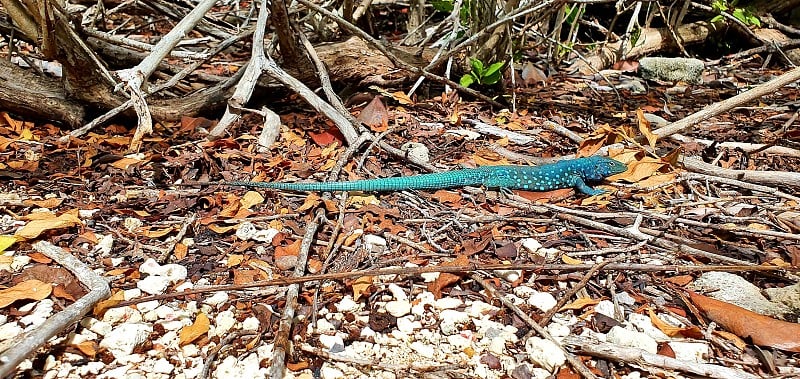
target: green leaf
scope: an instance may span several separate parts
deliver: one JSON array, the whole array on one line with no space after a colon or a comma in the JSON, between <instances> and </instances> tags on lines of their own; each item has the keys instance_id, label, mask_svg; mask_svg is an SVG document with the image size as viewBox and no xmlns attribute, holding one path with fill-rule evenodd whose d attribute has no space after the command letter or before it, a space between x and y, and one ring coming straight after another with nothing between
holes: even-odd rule
<instances>
[{"instance_id":1,"label":"green leaf","mask_svg":"<svg viewBox=\"0 0 800 379\"><path fill-rule=\"evenodd\" d=\"M714 23L722 20L724 16L718 15L714 17L709 21L712 23Z\"/></svg>"},{"instance_id":2,"label":"green leaf","mask_svg":"<svg viewBox=\"0 0 800 379\"><path fill-rule=\"evenodd\" d=\"M443 12L448 14L452 12L454 7L453 1L451 0L431 0L431 4L433 8L437 11Z\"/></svg>"},{"instance_id":3,"label":"green leaf","mask_svg":"<svg viewBox=\"0 0 800 379\"><path fill-rule=\"evenodd\" d=\"M501 78L501 74L499 71L495 71L494 73L487 75L486 74L483 78L483 84L490 85L497 83Z\"/></svg>"},{"instance_id":4,"label":"green leaf","mask_svg":"<svg viewBox=\"0 0 800 379\"><path fill-rule=\"evenodd\" d=\"M504 66L505 62L496 62L491 65L483 72L483 76L490 76L494 74L499 72L502 67Z\"/></svg>"},{"instance_id":5,"label":"green leaf","mask_svg":"<svg viewBox=\"0 0 800 379\"><path fill-rule=\"evenodd\" d=\"M472 84L474 83L475 79L471 74L467 74L463 76L462 76L459 83L462 86L467 88Z\"/></svg>"},{"instance_id":6,"label":"green leaf","mask_svg":"<svg viewBox=\"0 0 800 379\"><path fill-rule=\"evenodd\" d=\"M470 58L470 64L473 70L476 75L480 75L482 74L484 70L484 66L482 62L478 59Z\"/></svg>"}]
</instances>

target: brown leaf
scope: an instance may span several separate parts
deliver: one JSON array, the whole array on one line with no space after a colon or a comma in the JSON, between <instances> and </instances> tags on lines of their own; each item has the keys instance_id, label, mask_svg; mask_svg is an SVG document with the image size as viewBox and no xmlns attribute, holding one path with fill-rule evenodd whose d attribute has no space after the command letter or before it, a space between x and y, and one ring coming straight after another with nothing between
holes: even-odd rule
<instances>
[{"instance_id":1,"label":"brown leaf","mask_svg":"<svg viewBox=\"0 0 800 379\"><path fill-rule=\"evenodd\" d=\"M203 313L199 313L194 323L191 325L185 327L180 331L179 338L179 345L182 346L192 342L198 338L206 333L210 328L210 322L207 316Z\"/></svg>"},{"instance_id":2,"label":"brown leaf","mask_svg":"<svg viewBox=\"0 0 800 379\"><path fill-rule=\"evenodd\" d=\"M754 344L795 352L800 352L800 324L779 320L753 312L737 306L689 291L689 295L692 301L708 318L724 327L742 338L750 337Z\"/></svg>"},{"instance_id":3,"label":"brown leaf","mask_svg":"<svg viewBox=\"0 0 800 379\"><path fill-rule=\"evenodd\" d=\"M460 193L458 192L443 190L437 190L432 196L433 199L435 199L444 204L456 205L460 204L462 199Z\"/></svg>"},{"instance_id":4,"label":"brown leaf","mask_svg":"<svg viewBox=\"0 0 800 379\"><path fill-rule=\"evenodd\" d=\"M638 125L639 131L643 134L648 141L651 148L654 148L656 143L659 137L652 132L650 122L645 118L644 113L641 109L637 109L637 113Z\"/></svg>"},{"instance_id":5,"label":"brown leaf","mask_svg":"<svg viewBox=\"0 0 800 379\"><path fill-rule=\"evenodd\" d=\"M27 239L33 239L37 237L42 233L49 230L60 229L80 225L81 221L77 216L77 212L68 212L56 217L56 216L51 213L45 213L50 217L38 219L31 221L16 231L15 236L16 237Z\"/></svg>"},{"instance_id":6,"label":"brown leaf","mask_svg":"<svg viewBox=\"0 0 800 379\"><path fill-rule=\"evenodd\" d=\"M371 130L377 132L382 132L388 130L389 116L387 109L381 100L381 96L376 96L360 113L357 119L359 121L370 127Z\"/></svg>"},{"instance_id":7,"label":"brown leaf","mask_svg":"<svg viewBox=\"0 0 800 379\"><path fill-rule=\"evenodd\" d=\"M46 298L52 293L52 285L33 279L21 283L6 289L0 290L0 308L4 308L9 305L18 300L28 299L35 300L41 300Z\"/></svg>"},{"instance_id":8,"label":"brown leaf","mask_svg":"<svg viewBox=\"0 0 800 379\"><path fill-rule=\"evenodd\" d=\"M525 86L533 86L542 82L547 82L547 77L546 73L534 65L530 62L527 62L523 67L521 75L523 82L522 84Z\"/></svg>"},{"instance_id":9,"label":"brown leaf","mask_svg":"<svg viewBox=\"0 0 800 379\"><path fill-rule=\"evenodd\" d=\"M363 276L355 279L351 284L353 292L353 300L358 301L361 297L365 295L370 295L367 291L373 284L373 276Z\"/></svg>"},{"instance_id":10,"label":"brown leaf","mask_svg":"<svg viewBox=\"0 0 800 379\"><path fill-rule=\"evenodd\" d=\"M98 302L93 309L93 313L96 317L101 318L107 309L108 309L123 301L124 301L124 291L119 290L112 295L112 296L105 300Z\"/></svg>"},{"instance_id":11,"label":"brown leaf","mask_svg":"<svg viewBox=\"0 0 800 379\"><path fill-rule=\"evenodd\" d=\"M437 299L441 298L442 290L446 287L458 281L461 276L457 274L442 272L434 281L428 284L427 289L434 294L435 298ZM465 266L469 264L469 260L467 255L459 255L457 258L451 261L441 264L441 266Z\"/></svg>"}]
</instances>

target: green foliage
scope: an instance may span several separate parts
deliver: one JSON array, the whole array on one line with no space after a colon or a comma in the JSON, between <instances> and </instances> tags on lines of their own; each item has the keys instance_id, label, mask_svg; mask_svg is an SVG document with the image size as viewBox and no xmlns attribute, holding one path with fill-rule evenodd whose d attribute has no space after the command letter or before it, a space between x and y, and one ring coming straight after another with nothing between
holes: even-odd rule
<instances>
[{"instance_id":1,"label":"green foliage","mask_svg":"<svg viewBox=\"0 0 800 379\"><path fill-rule=\"evenodd\" d=\"M728 12L735 18L748 26L754 26L761 27L761 21L746 8L736 7L737 1L733 0L729 5L726 0L714 0L712 3L712 9L718 12ZM716 22L723 19L722 15L717 15L711 19L711 22Z\"/></svg>"},{"instance_id":2,"label":"green foliage","mask_svg":"<svg viewBox=\"0 0 800 379\"><path fill-rule=\"evenodd\" d=\"M459 10L459 18L461 23L465 25L470 25L473 19L472 14L475 14L474 7L478 6L475 1L464 0ZM437 11L449 14L454 10L454 0L430 0L431 6Z\"/></svg>"},{"instance_id":3,"label":"green foliage","mask_svg":"<svg viewBox=\"0 0 800 379\"><path fill-rule=\"evenodd\" d=\"M638 41L641 36L642 29L638 26L632 29L630 36L631 42L631 46L636 46L636 45Z\"/></svg>"},{"instance_id":4,"label":"green foliage","mask_svg":"<svg viewBox=\"0 0 800 379\"><path fill-rule=\"evenodd\" d=\"M576 4L572 6L568 5L565 5L565 22L572 26L582 15L586 8L580 7L580 4Z\"/></svg>"},{"instance_id":5,"label":"green foliage","mask_svg":"<svg viewBox=\"0 0 800 379\"><path fill-rule=\"evenodd\" d=\"M492 85L498 82L502 78L501 70L505 63L506 62L495 62L487 67L479 59L470 58L470 64L472 68L471 72L468 73L461 77L460 84L465 87L468 87L474 83L481 85Z\"/></svg>"},{"instance_id":6,"label":"green foliage","mask_svg":"<svg viewBox=\"0 0 800 379\"><path fill-rule=\"evenodd\" d=\"M437 11L439 11L444 13L448 13L448 14L452 12L454 7L454 1L452 0L431 0L431 4L433 8Z\"/></svg>"}]
</instances>

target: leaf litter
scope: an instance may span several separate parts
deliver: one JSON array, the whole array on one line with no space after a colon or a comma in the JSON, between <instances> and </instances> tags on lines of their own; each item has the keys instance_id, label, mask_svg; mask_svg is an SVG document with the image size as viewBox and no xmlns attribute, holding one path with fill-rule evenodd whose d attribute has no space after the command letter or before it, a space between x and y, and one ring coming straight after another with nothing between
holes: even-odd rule
<instances>
[{"instance_id":1,"label":"leaf litter","mask_svg":"<svg viewBox=\"0 0 800 379\"><path fill-rule=\"evenodd\" d=\"M795 202L754 196L737 187L681 180L680 145L657 139L643 113L662 110L654 95L627 98L633 112L610 107L590 125L559 99L570 95L578 105L598 104L572 84L537 87L542 77L529 67L529 95L550 99L531 103L527 112L489 114L476 104L461 103L448 108L443 98L422 108L397 94L375 100L360 113L375 131L390 130L390 143L421 142L430 149L433 162L453 169L492 164L527 164L493 151L492 142L538 159L577 153L586 156L614 143L629 146L609 150L612 156L628 165L628 171L610 178L609 193L585 199L568 189L540 193L517 191L534 205L509 202L491 191L460 189L413 193L349 194L346 202L322 199L319 195L247 190L214 185L201 188L175 187L179 180L322 180L344 151L342 136L318 116L296 113L281 115L283 128L278 142L266 153L256 153L255 138L244 125L238 137L194 144L213 121L185 116L179 123L159 125L162 134L146 140L142 154L126 155L131 131L119 124L62 145L55 142L61 131L52 126L19 121L2 112L0 150L15 154L0 156L0 170L16 173L2 190L23 200L4 204L13 214L2 232L6 257L0 264L9 273L3 293L3 306L12 315L22 316L27 303L52 297L60 302L72 302L82 294L68 289L74 278L58 284L54 273L29 269L54 264L33 259L30 243L38 239L57 241L109 277L115 295L96 307L93 318L119 324L121 312L147 312L148 306L116 306L143 296L139 285L147 278L165 278L163 294L177 294L155 302L175 309L180 345L223 343L223 338L209 333L226 321L217 314L229 310L240 328L261 303L276 311L284 304L280 291L253 292L225 291L223 301L197 309L193 302L211 300L212 293L182 296L178 293L195 285L246 285L255 281L288 278L299 253L305 228L316 208L323 206L330 218L311 247L313 274L337 273L336 268L349 267L354 276L303 287L297 343L318 344L331 335L341 337L347 348L391 337L391 331L439 330L445 336L469 335L466 346L449 336L451 354L465 361L476 354L483 363L526 346L521 338L531 327L487 295L466 272L435 272L436 268L505 265L507 269L480 272L527 313L541 318L553 298L561 298L580 283L584 290L566 299L556 313L573 321L551 324L569 334L608 332L591 321L619 315L606 312L611 296L630 295L631 302L613 298L623 309L618 325L638 325L632 315L642 315L668 339L678 336L704 346L708 337L699 332L712 320L736 343L718 352L747 358L740 341L790 352L797 352L796 320L771 318L684 290L701 271L657 270L658 266L702 266L721 263L693 255L686 247L730 257L763 267L797 267ZM342 180L411 175L418 171L374 148L346 163ZM513 131L528 132L538 141L531 146L517 146L505 139L474 139L446 132L467 116ZM724 166L765 169L797 168L799 163L780 156L756 155L746 157L734 150L721 150L718 157ZM627 267L605 277L586 277L568 269L608 259L625 253ZM138 271L145 259L164 255L167 263L185 266L187 275L178 280ZM479 324L482 318L514 328L502 347L482 345L487 333ZM741 140L741 130L699 127L695 136L721 140ZM544 120L554 121L586 136L580 146L555 132L539 127ZM614 230L559 218L566 209L593 214ZM667 236L669 243L642 245L631 235L613 233L639 226L638 233ZM789 278L760 277L755 270L750 277L767 287L792 284ZM312 355L299 355L292 367L301 370L318 365ZM419 274L380 274L380 268L433 269ZM454 327L422 323L443 314L453 315ZM95 248L103 235L112 235L115 244L107 253ZM261 317L266 344L278 320ZM75 345L90 360L97 352L92 343ZM645 152L644 145L673 149L661 157ZM570 376L568 365L553 368L559 376ZM182 226L188 212L197 214L197 222ZM386 305L409 301L408 311ZM30 279L11 285L8 278L22 278L25 271ZM696 98L678 98L696 110ZM474 318L469 324L458 321L462 312ZM232 351L245 351L247 344L231 344ZM410 352L425 352L425 345L412 345ZM663 348L661 354L676 355L675 348ZM424 355L432 368L441 362ZM604 289L612 282L618 294ZM384 346L385 354L401 352ZM518 268L534 262L539 268ZM256 234L240 233L251 226ZM758 367L739 368L758 373Z\"/></svg>"}]
</instances>

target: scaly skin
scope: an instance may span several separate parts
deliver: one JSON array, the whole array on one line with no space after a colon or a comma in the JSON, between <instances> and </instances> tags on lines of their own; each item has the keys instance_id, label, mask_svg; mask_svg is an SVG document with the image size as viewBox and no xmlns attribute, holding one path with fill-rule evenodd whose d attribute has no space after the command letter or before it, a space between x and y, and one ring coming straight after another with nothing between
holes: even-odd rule
<instances>
[{"instance_id":1,"label":"scaly skin","mask_svg":"<svg viewBox=\"0 0 800 379\"><path fill-rule=\"evenodd\" d=\"M357 191L374 192L441 189L468 186L483 186L493 188L517 189L536 191L548 191L563 188L574 188L585 195L595 195L605 192L588 186L586 182L598 182L609 176L626 171L626 165L611 158L595 156L561 161L556 163L537 166L485 166L477 168L403 177L396 177L337 182L295 183L235 181L220 183L226 185L293 191L327 192L332 191Z\"/></svg>"}]
</instances>

